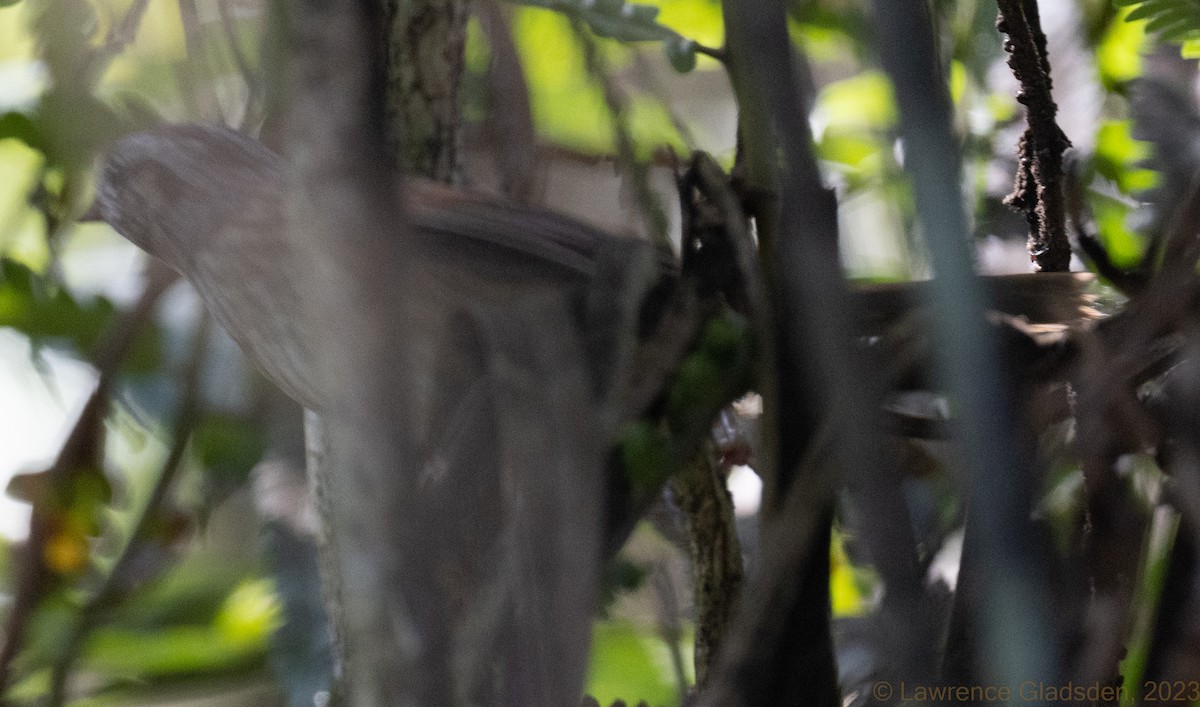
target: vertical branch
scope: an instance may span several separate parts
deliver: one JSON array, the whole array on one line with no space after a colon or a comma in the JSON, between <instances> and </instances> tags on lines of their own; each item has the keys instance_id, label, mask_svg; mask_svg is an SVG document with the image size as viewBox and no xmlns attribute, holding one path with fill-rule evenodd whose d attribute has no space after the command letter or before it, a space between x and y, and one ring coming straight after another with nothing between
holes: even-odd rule
<instances>
[{"instance_id":1,"label":"vertical branch","mask_svg":"<svg viewBox=\"0 0 1200 707\"><path fill-rule=\"evenodd\" d=\"M723 2L728 64L739 107L739 165L734 169L753 198L746 206L759 232L760 257L774 321L772 347L776 370L774 388L764 390L764 444L771 445L772 469L764 478L762 573L745 589L737 618L720 656L719 670L704 698L711 704L766 704L773 698L825 706L840 704L830 625L829 549L836 471L829 465L802 465L803 455L814 448L823 402L812 355L814 341L828 341L806 316L794 288L808 282L818 291L812 308L825 313L832 311L819 293L836 273L825 268L837 259L838 228L835 197L821 183L804 110L794 126L776 125L770 84L792 84L793 76L789 39L779 36L786 20L780 3ZM788 141L786 159L790 180L786 201L803 215L789 223L781 213L784 177L777 171L778 134L791 127L799 129ZM794 270L784 254L803 241L812 266ZM798 504L796 516L787 507ZM836 283L825 293L837 293ZM807 278L816 269L816 281Z\"/></svg>"},{"instance_id":2,"label":"vertical branch","mask_svg":"<svg viewBox=\"0 0 1200 707\"><path fill-rule=\"evenodd\" d=\"M416 590L427 577L418 558L428 554L413 518L417 411L405 404L421 371L411 364L414 352L428 336L419 325L419 286L402 254L419 258L414 249L397 248L396 239L409 237L398 201L393 165L385 150L383 71L377 45L377 5L371 0L312 0L289 7L290 98L286 134L291 169L285 195L290 236L297 241L299 276L310 321L327 322L326 330L314 332L320 387L334 392L323 414L328 444L324 468L318 470L318 504L327 504L325 521L334 538L355 540L337 544L335 585L342 603L338 627L345 683L334 688L347 691L355 704L399 705L443 703L447 690L445 674L430 668L429 634L421 628L428 618L428 595Z\"/></svg>"},{"instance_id":3,"label":"vertical branch","mask_svg":"<svg viewBox=\"0 0 1200 707\"><path fill-rule=\"evenodd\" d=\"M697 688L704 690L741 591L743 572L741 548L736 531L732 500L725 485L726 469L716 461L715 451L707 444L676 477L671 485L676 501L683 512L692 564L693 592L696 603L695 675Z\"/></svg>"},{"instance_id":4,"label":"vertical branch","mask_svg":"<svg viewBox=\"0 0 1200 707\"><path fill-rule=\"evenodd\" d=\"M1065 227L1062 154L1071 143L1056 122L1057 107L1051 93L1050 65L1036 0L998 0L999 14L997 29L1009 37L1003 46L1010 56L1008 64L1022 87L1016 99L1026 107L1028 127L1019 141L1019 169L1014 190L1005 200L1007 204L1025 212L1030 227L1029 250L1039 269L1046 272L1065 271L1069 269L1071 250Z\"/></svg>"},{"instance_id":5,"label":"vertical branch","mask_svg":"<svg viewBox=\"0 0 1200 707\"><path fill-rule=\"evenodd\" d=\"M1017 436L1018 418L1004 365L984 316L985 294L973 266L965 213L960 198L960 157L952 129L950 96L938 58L929 9L923 0L878 0L874 3L883 65L897 90L900 113L900 129L906 145L906 168L911 174L919 217L927 237L936 276L931 287L941 362L957 408L958 462L965 468L971 512L964 551L964 573L968 562L982 571L980 626L992 651L988 665L996 677L1011 681L1053 679L1056 643L1048 611L1048 585L1028 520L1034 484L1026 448ZM972 594L960 581L960 596Z\"/></svg>"},{"instance_id":6,"label":"vertical branch","mask_svg":"<svg viewBox=\"0 0 1200 707\"><path fill-rule=\"evenodd\" d=\"M461 85L468 13L466 0L384 0L384 42L386 57L386 98L387 144L402 166L416 173L442 182L453 182L458 180L461 121Z\"/></svg>"},{"instance_id":7,"label":"vertical branch","mask_svg":"<svg viewBox=\"0 0 1200 707\"><path fill-rule=\"evenodd\" d=\"M487 80L488 112L485 127L495 151L495 162L500 174L502 191L516 201L529 202L536 194L539 153L528 85L525 78L524 68L506 11L499 0L483 0L475 5L474 10L481 22L491 51Z\"/></svg>"},{"instance_id":8,"label":"vertical branch","mask_svg":"<svg viewBox=\"0 0 1200 707\"><path fill-rule=\"evenodd\" d=\"M793 535L807 543L801 548L764 546L763 554L778 555L779 567L791 567L794 573L785 585L757 582L747 593L747 600L789 602L785 630L789 640L723 661L723 670L737 675L735 691L743 703L756 704L770 697L784 703L806 697L811 704L836 704L839 700L829 632L828 572L832 496L819 497L833 490L835 474L822 468L830 463L847 478L873 523L863 528L864 542L887 587L883 606L891 623L886 642L887 661L898 677L924 675L929 661L929 652L908 650L914 645L928 647L930 631L910 521L901 500L898 470L887 461L874 422L880 394L850 345L854 318L839 255L836 199L821 180L796 71L782 2L724 3L730 68L739 103L743 145L749 174L777 187L775 206L760 210L768 217L757 222L772 229L764 257L778 326L779 404L779 428L778 478L773 501L777 513L784 500L802 494L810 515ZM838 442L830 447L829 462L803 464L817 438L818 420ZM752 622L769 620L755 608L739 625L739 633L768 630ZM801 520L778 517L773 535L779 542L789 524L801 525ZM785 168L774 177L778 155Z\"/></svg>"},{"instance_id":9,"label":"vertical branch","mask_svg":"<svg viewBox=\"0 0 1200 707\"><path fill-rule=\"evenodd\" d=\"M199 115L223 115L223 109L214 85L213 57L204 40L199 8L195 0L178 0L178 7L184 31L185 46L188 60L181 66L177 76L183 98Z\"/></svg>"}]
</instances>

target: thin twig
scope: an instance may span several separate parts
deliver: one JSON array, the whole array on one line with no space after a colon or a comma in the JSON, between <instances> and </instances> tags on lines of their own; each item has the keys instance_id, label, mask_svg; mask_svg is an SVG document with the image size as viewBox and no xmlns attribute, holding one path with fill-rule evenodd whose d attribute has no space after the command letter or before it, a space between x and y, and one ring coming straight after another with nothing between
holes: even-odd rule
<instances>
[{"instance_id":1,"label":"thin twig","mask_svg":"<svg viewBox=\"0 0 1200 707\"><path fill-rule=\"evenodd\" d=\"M119 21L114 22L110 27L103 44L87 59L87 75L92 83L97 81L110 62L135 40L139 28L150 0L133 0L126 12Z\"/></svg>"},{"instance_id":2,"label":"thin twig","mask_svg":"<svg viewBox=\"0 0 1200 707\"><path fill-rule=\"evenodd\" d=\"M223 32L233 60L246 86L247 96L239 129L243 131L249 127L254 110L260 98L262 87L261 74L253 69L237 37L237 29L234 24L226 0L218 0L216 4Z\"/></svg>"},{"instance_id":3,"label":"thin twig","mask_svg":"<svg viewBox=\"0 0 1200 707\"><path fill-rule=\"evenodd\" d=\"M672 250L668 234L667 218L659 197L650 186L648 165L637 157L634 143L626 122L626 100L609 76L606 64L598 49L595 41L577 18L571 17L571 24L582 51L587 71L600 87L612 121L612 128L619 158L630 179L636 201L654 244L668 252Z\"/></svg>"},{"instance_id":4,"label":"thin twig","mask_svg":"<svg viewBox=\"0 0 1200 707\"><path fill-rule=\"evenodd\" d=\"M206 314L201 317L192 338L193 344L184 372L180 407L172 435L172 445L161 467L155 484L133 527L127 543L103 582L88 599L79 612L69 638L51 671L50 705L65 705L67 682L74 664L79 657L82 642L99 621L104 610L121 597L133 565L138 559L142 539L147 536L181 466L191 431L199 418L201 402L200 388L202 370L211 327L210 317Z\"/></svg>"},{"instance_id":5,"label":"thin twig","mask_svg":"<svg viewBox=\"0 0 1200 707\"><path fill-rule=\"evenodd\" d=\"M62 447L53 465L44 473L49 487L56 488L64 484L73 470L86 466L97 468L102 454L103 420L109 407L113 381L138 331L148 320L155 304L172 280L163 274L164 266L155 263L148 266L146 286L136 305L112 324L107 333L94 350L92 360L99 373L98 383ZM44 558L44 548L53 530L51 509L46 498L38 498L34 500L29 536L26 542L5 626L3 644L0 648L0 696L7 686L13 660L23 647L28 623L40 602L42 593L55 578Z\"/></svg>"},{"instance_id":6,"label":"thin twig","mask_svg":"<svg viewBox=\"0 0 1200 707\"><path fill-rule=\"evenodd\" d=\"M180 91L185 101L192 103L189 107L203 115L224 114L223 108L210 80L206 80L197 69L202 70L210 78L214 74L212 56L201 40L202 29L196 0L177 0L181 22L183 26L187 61L180 66L175 78L180 85Z\"/></svg>"},{"instance_id":7,"label":"thin twig","mask_svg":"<svg viewBox=\"0 0 1200 707\"><path fill-rule=\"evenodd\" d=\"M649 94L653 95L663 107L675 130L679 134L688 150L694 152L698 149L698 142L693 132L670 103L666 88L654 68L642 52L634 52L633 57L633 63L640 81Z\"/></svg>"},{"instance_id":8,"label":"thin twig","mask_svg":"<svg viewBox=\"0 0 1200 707\"><path fill-rule=\"evenodd\" d=\"M660 563L652 570L653 587L658 598L659 618L659 633L671 657L672 666L681 700L686 703L688 684L681 645L683 633L680 618L679 604L675 585L667 567Z\"/></svg>"},{"instance_id":9,"label":"thin twig","mask_svg":"<svg viewBox=\"0 0 1200 707\"><path fill-rule=\"evenodd\" d=\"M534 196L541 148L538 144L527 83L521 57L515 43L508 18L498 0L485 0L475 3L474 11L482 24L491 49L491 59L487 75L489 106L485 129L491 139L503 191L518 201L528 201Z\"/></svg>"},{"instance_id":10,"label":"thin twig","mask_svg":"<svg viewBox=\"0 0 1200 707\"><path fill-rule=\"evenodd\" d=\"M697 54L701 54L715 59L723 64L727 64L729 60L728 54L724 49L720 48L709 47L697 42L694 46L694 50Z\"/></svg>"},{"instance_id":11,"label":"thin twig","mask_svg":"<svg viewBox=\"0 0 1200 707\"><path fill-rule=\"evenodd\" d=\"M1065 170L1063 187L1066 213L1074 231L1082 254L1089 261L1096 272L1124 294L1132 296L1143 290L1148 279L1146 270L1140 266L1132 270L1124 270L1114 263L1107 249L1096 233L1089 227L1085 218L1086 207L1083 195L1083 189L1078 175L1072 164Z\"/></svg>"},{"instance_id":12,"label":"thin twig","mask_svg":"<svg viewBox=\"0 0 1200 707\"><path fill-rule=\"evenodd\" d=\"M706 153L696 152L691 167L681 182L680 200L684 207L684 224L683 243L689 243L697 227L696 220L704 203L718 209L722 229L732 251L732 260L743 288L756 340L757 376L756 386L764 401L764 409L776 409L779 384L777 338L774 311L754 241L749 231L747 217L731 187L729 179L714 160ZM778 477L778 452L774 428L764 426L762 443L756 453L757 459L756 470L761 477L773 479ZM684 193L690 181L697 194Z\"/></svg>"}]
</instances>

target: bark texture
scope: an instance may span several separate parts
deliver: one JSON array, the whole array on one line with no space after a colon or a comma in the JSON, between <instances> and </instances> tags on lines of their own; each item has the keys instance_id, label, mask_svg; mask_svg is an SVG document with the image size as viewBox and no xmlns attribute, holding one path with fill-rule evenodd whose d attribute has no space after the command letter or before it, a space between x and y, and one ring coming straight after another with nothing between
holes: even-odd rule
<instances>
[{"instance_id":1,"label":"bark texture","mask_svg":"<svg viewBox=\"0 0 1200 707\"><path fill-rule=\"evenodd\" d=\"M455 182L458 178L461 123L461 80L463 71L468 5L465 0L383 0L386 65L386 99L385 104L388 146L400 165L414 173L445 182Z\"/></svg>"}]
</instances>

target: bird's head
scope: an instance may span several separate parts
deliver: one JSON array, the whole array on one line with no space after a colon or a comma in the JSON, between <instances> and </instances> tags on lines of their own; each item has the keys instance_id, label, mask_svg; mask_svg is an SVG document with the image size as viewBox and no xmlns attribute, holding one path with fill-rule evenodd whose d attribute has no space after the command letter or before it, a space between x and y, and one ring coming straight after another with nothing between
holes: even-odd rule
<instances>
[{"instance_id":1,"label":"bird's head","mask_svg":"<svg viewBox=\"0 0 1200 707\"><path fill-rule=\"evenodd\" d=\"M86 216L103 220L136 246L176 266L233 217L244 210L247 204L266 189L277 188L281 168L279 158L256 141L224 128L190 125L173 125L133 134L121 138L103 159L97 175L95 203Z\"/></svg>"}]
</instances>

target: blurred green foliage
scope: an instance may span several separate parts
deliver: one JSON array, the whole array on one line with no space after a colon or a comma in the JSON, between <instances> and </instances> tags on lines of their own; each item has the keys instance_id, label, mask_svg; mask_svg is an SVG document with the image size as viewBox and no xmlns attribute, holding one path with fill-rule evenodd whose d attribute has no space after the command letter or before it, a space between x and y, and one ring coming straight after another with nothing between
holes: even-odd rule
<instances>
[{"instance_id":1,"label":"blurred green foliage","mask_svg":"<svg viewBox=\"0 0 1200 707\"><path fill-rule=\"evenodd\" d=\"M1200 3L1195 0L1113 0L1116 5L1131 8L1125 19L1132 21L1144 20L1146 31L1156 33L1167 41L1181 44L1183 55L1189 58L1197 58L1200 54Z\"/></svg>"},{"instance_id":2,"label":"blurred green foliage","mask_svg":"<svg viewBox=\"0 0 1200 707\"><path fill-rule=\"evenodd\" d=\"M679 691L671 666L670 654L660 635L625 621L608 621L595 624L593 631L591 666L586 692L594 697L604 706L621 699L633 705L642 700L652 705L678 705L680 701ZM687 650L691 643L690 636L681 642L681 650ZM685 665L691 665L691 660L685 660Z\"/></svg>"}]
</instances>

